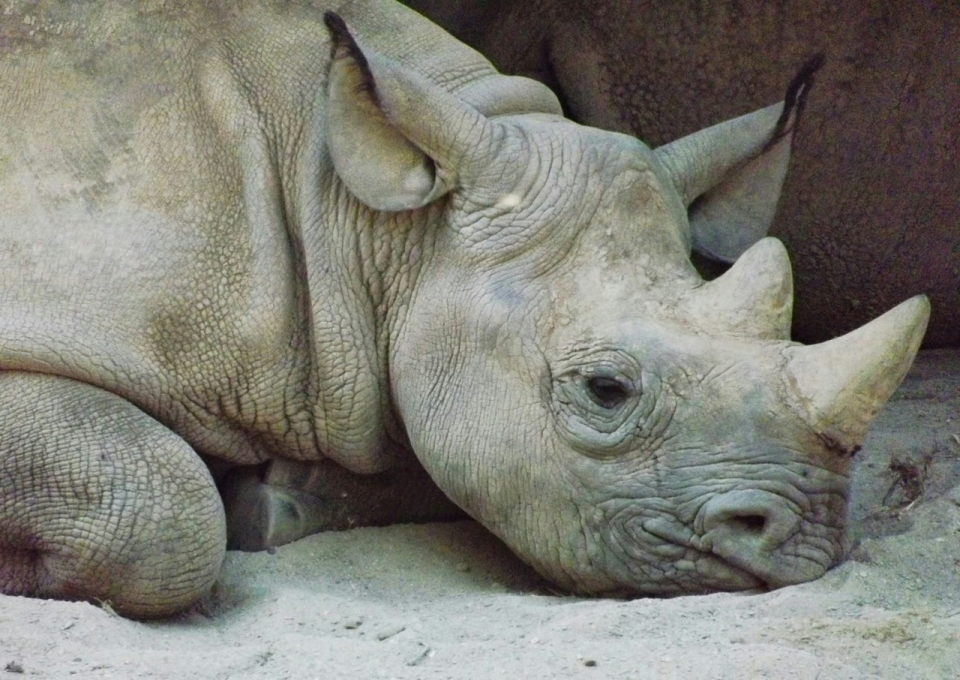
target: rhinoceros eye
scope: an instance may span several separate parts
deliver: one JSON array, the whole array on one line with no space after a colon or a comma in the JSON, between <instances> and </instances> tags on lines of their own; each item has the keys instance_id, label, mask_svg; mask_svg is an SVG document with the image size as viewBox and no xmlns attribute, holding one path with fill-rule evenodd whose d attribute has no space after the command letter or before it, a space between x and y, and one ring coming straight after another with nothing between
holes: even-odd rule
<instances>
[{"instance_id":1,"label":"rhinoceros eye","mask_svg":"<svg viewBox=\"0 0 960 680\"><path fill-rule=\"evenodd\" d=\"M551 386L550 403L561 435L575 451L594 458L611 458L631 449L641 431L639 422L652 397L645 395L642 380L643 375L638 361L629 354L606 348L592 351L571 352L572 356L567 362L556 362L550 374Z\"/></svg>"},{"instance_id":2,"label":"rhinoceros eye","mask_svg":"<svg viewBox=\"0 0 960 680\"><path fill-rule=\"evenodd\" d=\"M594 376L589 379L586 384L592 398L597 404L606 409L613 409L623 404L630 396L630 392L627 386L619 380L615 378L602 376Z\"/></svg>"}]
</instances>

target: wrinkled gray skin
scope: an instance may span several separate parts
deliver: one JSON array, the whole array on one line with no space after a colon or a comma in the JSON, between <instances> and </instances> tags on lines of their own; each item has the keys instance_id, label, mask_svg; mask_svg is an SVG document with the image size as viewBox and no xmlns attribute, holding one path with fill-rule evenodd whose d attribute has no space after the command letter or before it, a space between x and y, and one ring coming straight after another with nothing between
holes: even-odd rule
<instances>
[{"instance_id":1,"label":"wrinkled gray skin","mask_svg":"<svg viewBox=\"0 0 960 680\"><path fill-rule=\"evenodd\" d=\"M854 328L909 295L926 292L934 308L925 343L929 347L960 346L960 49L960 2L903 3L868 0L841 2L795 0L720 2L652 2L643 0L411 0L407 1L477 49L503 71L537 78L556 89L571 116L582 123L635 135L654 147L776 99L783 85L809 56L819 52L827 56L800 129L773 234L782 239L793 259L797 290L793 335L802 342L818 342Z\"/></svg>"},{"instance_id":2,"label":"wrinkled gray skin","mask_svg":"<svg viewBox=\"0 0 960 680\"><path fill-rule=\"evenodd\" d=\"M788 341L792 290L785 250L775 239L760 240L725 276L705 285L688 260L692 235L734 230L771 216L788 156L795 111L777 104L654 152L631 137L579 126L560 117L556 97L535 81L500 76L477 54L402 6L378 0L333 3L118 3L12 4L0 23L0 162L0 589L8 593L105 601L129 616L161 616L189 606L217 577L228 534L250 523L274 544L329 526L447 516L454 510L438 488L559 586L583 593L684 593L784 585L817 577L842 557L849 465L870 420L902 379L920 343L930 307L922 296L907 301L856 332L818 347ZM223 477L227 514L204 460ZM264 481L243 467L273 460ZM332 7L347 26L323 14Z\"/></svg>"}]
</instances>

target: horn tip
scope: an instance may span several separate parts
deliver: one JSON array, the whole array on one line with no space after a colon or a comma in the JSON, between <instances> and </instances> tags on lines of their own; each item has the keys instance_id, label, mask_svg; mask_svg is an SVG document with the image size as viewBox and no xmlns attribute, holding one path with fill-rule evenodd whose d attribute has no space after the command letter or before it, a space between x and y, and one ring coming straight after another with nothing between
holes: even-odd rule
<instances>
[{"instance_id":1,"label":"horn tip","mask_svg":"<svg viewBox=\"0 0 960 680\"><path fill-rule=\"evenodd\" d=\"M931 310L931 305L929 298L926 294L919 294L910 298L901 304L907 304L916 309L918 314L919 313L929 317Z\"/></svg>"},{"instance_id":2,"label":"horn tip","mask_svg":"<svg viewBox=\"0 0 960 680\"><path fill-rule=\"evenodd\" d=\"M769 251L769 256L789 260L789 256L786 247L779 238L772 236L765 236L756 242L755 247L761 248L765 251Z\"/></svg>"},{"instance_id":3,"label":"horn tip","mask_svg":"<svg viewBox=\"0 0 960 680\"><path fill-rule=\"evenodd\" d=\"M887 314L895 314L899 317L898 322L907 328L912 328L912 335L916 336L915 343L918 348L926 329L932 309L928 296L924 294L920 294L907 299L891 310Z\"/></svg>"},{"instance_id":4,"label":"horn tip","mask_svg":"<svg viewBox=\"0 0 960 680\"><path fill-rule=\"evenodd\" d=\"M861 442L869 424L900 384L913 362L920 347L930 315L931 305L926 295L917 295L906 300L869 323L844 336L813 346L795 346L788 348L792 376L810 423L820 433L830 433L832 440L843 443L848 448Z\"/></svg>"}]
</instances>

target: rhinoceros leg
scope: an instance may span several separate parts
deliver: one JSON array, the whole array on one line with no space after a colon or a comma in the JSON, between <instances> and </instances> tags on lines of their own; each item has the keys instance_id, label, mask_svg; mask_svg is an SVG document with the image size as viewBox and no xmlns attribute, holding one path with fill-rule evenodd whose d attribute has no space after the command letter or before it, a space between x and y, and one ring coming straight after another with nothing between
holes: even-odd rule
<instances>
[{"instance_id":1,"label":"rhinoceros leg","mask_svg":"<svg viewBox=\"0 0 960 680\"><path fill-rule=\"evenodd\" d=\"M221 491L227 518L227 545L232 550L257 551L285 544L328 527L333 512L329 502L321 497L292 488L269 484L264 481L266 470L265 466L243 466L230 471L221 482Z\"/></svg>"},{"instance_id":2,"label":"rhinoceros leg","mask_svg":"<svg viewBox=\"0 0 960 680\"><path fill-rule=\"evenodd\" d=\"M318 531L406 522L446 521L466 516L439 490L412 456L387 472L374 475L357 475L330 461L300 462L280 459L263 466L235 468L224 475L220 485L227 516L228 548L253 551L281 545Z\"/></svg>"},{"instance_id":3,"label":"rhinoceros leg","mask_svg":"<svg viewBox=\"0 0 960 680\"><path fill-rule=\"evenodd\" d=\"M185 608L207 591L218 575L225 548L225 531L222 505L209 472L192 449L175 434L120 397L82 382L46 375L0 371L0 591L9 594L104 602L123 615L141 618L163 616Z\"/></svg>"}]
</instances>

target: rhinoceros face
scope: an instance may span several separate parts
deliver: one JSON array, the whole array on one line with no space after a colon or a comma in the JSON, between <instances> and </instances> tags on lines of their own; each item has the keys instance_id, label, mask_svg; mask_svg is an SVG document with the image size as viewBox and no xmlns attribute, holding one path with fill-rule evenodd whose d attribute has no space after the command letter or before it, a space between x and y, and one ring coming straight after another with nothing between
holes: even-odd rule
<instances>
[{"instance_id":1,"label":"rhinoceros face","mask_svg":"<svg viewBox=\"0 0 960 680\"><path fill-rule=\"evenodd\" d=\"M577 587L592 591L682 593L782 585L816 578L843 554L843 527L847 498L849 457L832 455L791 410L784 397L778 348L707 336L689 336L672 325L636 324L627 339L615 333L594 338L566 356L553 388L553 412L559 443L581 456L568 459L565 466L580 489L571 514L581 535L567 564L579 563Z\"/></svg>"},{"instance_id":2,"label":"rhinoceros face","mask_svg":"<svg viewBox=\"0 0 960 680\"><path fill-rule=\"evenodd\" d=\"M415 96L379 89L378 104L410 143L389 170L404 181L386 181L364 200L394 210L424 204L449 190L440 227L428 231L412 290L396 323L390 345L390 382L394 400L414 451L432 477L447 494L547 577L565 588L584 593L683 593L783 585L817 577L842 556L849 465L870 420L899 383L920 344L929 308L924 298L913 299L850 335L816 347L788 342L792 291L789 265L782 245L765 238L746 251L726 275L706 284L689 263L691 231L686 208L698 195L701 214L730 215L722 201L770 191L742 191L745 181L729 178L730 167L742 172L748 156L727 147L766 148L776 111L754 144L716 144L717 131L656 153L629 137L576 126L554 115L484 116L410 80ZM432 125L431 114L404 113L429 96L432 109L452 118L447 125ZM357 153L337 150L334 138L332 154L341 176L347 178ZM388 173L361 176L358 195ZM429 151L431 162L418 161L415 150ZM744 133L739 123L719 136ZM398 84L403 78L387 72L384 79Z\"/></svg>"},{"instance_id":3,"label":"rhinoceros face","mask_svg":"<svg viewBox=\"0 0 960 680\"><path fill-rule=\"evenodd\" d=\"M564 125L562 132L540 129L546 148L562 150L563 158L541 158L537 165L557 173L485 210L454 197L454 208L471 219L439 240L435 257L423 271L396 351L392 378L403 419L414 448L432 476L451 497L551 580L566 588L585 593L684 593L784 585L816 578L843 556L849 465L866 425L901 378L907 364L878 369L891 353L912 357L921 336L927 306L918 299L864 330L873 340L852 336L833 346L806 348L789 342L790 272L784 248L772 238L759 242L722 278L706 285L691 268L683 246L687 225L677 193L668 185L653 153L624 139L577 146L578 130ZM861 380L851 398L809 373L811 364L822 364L846 384ZM537 228L536 211L550 211L550 219ZM527 125L527 139L538 132Z\"/></svg>"}]
</instances>

